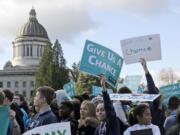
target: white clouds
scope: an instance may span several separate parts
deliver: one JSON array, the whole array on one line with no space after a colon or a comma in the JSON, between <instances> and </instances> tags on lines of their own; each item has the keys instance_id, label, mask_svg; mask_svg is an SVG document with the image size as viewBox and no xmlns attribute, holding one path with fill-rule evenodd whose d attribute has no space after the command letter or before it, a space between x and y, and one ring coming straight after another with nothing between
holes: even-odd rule
<instances>
[{"instance_id":1,"label":"white clouds","mask_svg":"<svg viewBox=\"0 0 180 135\"><path fill-rule=\"evenodd\" d=\"M95 2L97 3L93 3L96 7L105 10L116 10L128 12L131 14L137 14L138 17L140 15L145 17L148 16L154 15L159 13L165 10L167 10L169 0L116 0L106 1L106 2L103 0L99 0Z\"/></svg>"},{"instance_id":2,"label":"white clouds","mask_svg":"<svg viewBox=\"0 0 180 135\"><path fill-rule=\"evenodd\" d=\"M5 53L5 49L4 49L2 44L0 44L0 54L1 54Z\"/></svg>"},{"instance_id":3,"label":"white clouds","mask_svg":"<svg viewBox=\"0 0 180 135\"><path fill-rule=\"evenodd\" d=\"M37 17L39 21L47 30L50 38L59 38L66 41L71 41L77 36L83 32L85 32L92 29L96 27L96 23L94 22L89 14L89 13L84 6L82 1L81 0L75 1L77 2L72 1L68 2L64 0L52 0L50 3L48 0L44 0L34 1L29 2L22 0L7 0L5 1L0 1L0 14L1 18L0 33L0 37L13 36L15 36L18 31L19 28L26 22L27 22L29 16L28 14L32 5L34 5L35 8L37 13Z\"/></svg>"},{"instance_id":4,"label":"white clouds","mask_svg":"<svg viewBox=\"0 0 180 135\"><path fill-rule=\"evenodd\" d=\"M39 21L47 30L49 34L50 38L59 38L66 41L72 41L75 37L79 35L83 32L87 32L92 30L97 27L97 22L90 16L91 12L89 9L95 8L97 12L98 11L108 10L109 11L119 11L117 12L124 11L129 12L135 16L145 16L155 14L162 11L162 10L166 9L168 0L114 0L108 1L100 0L93 2L89 0L83 1L85 0L51 0L51 2L48 0L33 0L29 1L21 0L0 0L0 18L1 22L0 29L0 37L15 36L18 30L28 19L28 14L32 6L36 7L35 8L37 13L37 17Z\"/></svg>"}]
</instances>

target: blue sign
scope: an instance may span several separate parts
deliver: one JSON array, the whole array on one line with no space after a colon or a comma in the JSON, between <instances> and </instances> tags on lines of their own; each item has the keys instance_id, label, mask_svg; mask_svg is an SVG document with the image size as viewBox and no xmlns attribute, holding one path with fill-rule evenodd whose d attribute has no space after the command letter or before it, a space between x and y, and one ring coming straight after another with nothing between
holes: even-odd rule
<instances>
[{"instance_id":1,"label":"blue sign","mask_svg":"<svg viewBox=\"0 0 180 135\"><path fill-rule=\"evenodd\" d=\"M126 76L123 84L129 88L133 93L137 93L140 82L142 78L142 76L140 75L133 75L129 76Z\"/></svg>"},{"instance_id":2,"label":"blue sign","mask_svg":"<svg viewBox=\"0 0 180 135\"><path fill-rule=\"evenodd\" d=\"M92 86L92 92L93 96L97 96L102 94L102 87L94 86ZM113 92L113 90L111 89L107 89L108 94L112 94Z\"/></svg>"},{"instance_id":3,"label":"blue sign","mask_svg":"<svg viewBox=\"0 0 180 135\"><path fill-rule=\"evenodd\" d=\"M70 82L66 84L63 86L63 88L67 93L70 97L72 97L76 95L76 91L75 93L76 89L75 84L74 82Z\"/></svg>"},{"instance_id":4,"label":"blue sign","mask_svg":"<svg viewBox=\"0 0 180 135\"><path fill-rule=\"evenodd\" d=\"M167 105L170 97L175 96L180 98L180 83L176 83L176 84L169 85L161 87L160 88L160 92L163 96L164 100L163 103Z\"/></svg>"},{"instance_id":5,"label":"blue sign","mask_svg":"<svg viewBox=\"0 0 180 135\"><path fill-rule=\"evenodd\" d=\"M144 91L144 87L140 86L139 85L137 92L138 93L143 93Z\"/></svg>"},{"instance_id":6,"label":"blue sign","mask_svg":"<svg viewBox=\"0 0 180 135\"><path fill-rule=\"evenodd\" d=\"M88 40L87 40L85 44L85 45L81 61L80 66L80 70L96 76L98 76L101 74L102 74L106 77L107 83L109 83L111 86L116 87L116 84L119 77L123 62L123 59L118 54L111 50L103 46Z\"/></svg>"},{"instance_id":7,"label":"blue sign","mask_svg":"<svg viewBox=\"0 0 180 135\"><path fill-rule=\"evenodd\" d=\"M6 135L7 130L9 122L9 107L7 106L0 106L0 135Z\"/></svg>"}]
</instances>

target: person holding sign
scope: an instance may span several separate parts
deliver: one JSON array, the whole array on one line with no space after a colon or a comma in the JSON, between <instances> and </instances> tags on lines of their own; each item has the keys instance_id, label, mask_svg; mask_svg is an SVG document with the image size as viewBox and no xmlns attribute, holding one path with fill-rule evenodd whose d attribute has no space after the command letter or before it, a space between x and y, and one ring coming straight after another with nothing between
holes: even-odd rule
<instances>
[{"instance_id":1,"label":"person holding sign","mask_svg":"<svg viewBox=\"0 0 180 135\"><path fill-rule=\"evenodd\" d=\"M95 134L96 135L121 135L119 120L116 116L116 114L113 106L110 100L110 98L106 90L105 83L105 78L102 74L100 77L100 81L103 89L102 94L103 92L103 97L104 103L101 103L97 105L96 110L96 116L101 123L99 125L96 129Z\"/></svg>"},{"instance_id":2,"label":"person holding sign","mask_svg":"<svg viewBox=\"0 0 180 135\"><path fill-rule=\"evenodd\" d=\"M162 103L163 98L164 97L160 96L158 98L151 103L150 102L150 107L152 115L152 123L156 125L160 128L161 134L161 135L165 135L165 131L163 125L166 117L165 116L165 107ZM147 91L146 89L145 93L152 94L159 94L159 91L157 87L156 87L152 77L150 73L149 72L146 62L146 60L142 58L141 57L140 62L144 70L147 82ZM160 119L157 119L157 115L158 117Z\"/></svg>"},{"instance_id":3,"label":"person holding sign","mask_svg":"<svg viewBox=\"0 0 180 135\"><path fill-rule=\"evenodd\" d=\"M152 120L150 108L147 104L142 104L138 105L135 109L133 113L135 118L136 118L138 123L130 127L125 131L123 135L145 135L143 134L148 135L161 135L158 126L151 124L151 120ZM144 132L144 134L141 133Z\"/></svg>"}]
</instances>

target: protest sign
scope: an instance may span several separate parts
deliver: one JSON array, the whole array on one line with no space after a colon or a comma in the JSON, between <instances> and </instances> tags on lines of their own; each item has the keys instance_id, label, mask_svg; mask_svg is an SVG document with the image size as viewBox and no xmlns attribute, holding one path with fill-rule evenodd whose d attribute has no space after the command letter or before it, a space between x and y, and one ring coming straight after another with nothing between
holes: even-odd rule
<instances>
[{"instance_id":1,"label":"protest sign","mask_svg":"<svg viewBox=\"0 0 180 135\"><path fill-rule=\"evenodd\" d=\"M117 78L118 80L119 76L122 66L123 62L123 60L118 54L107 48L103 46L93 42L87 40L85 44L85 45L79 69L84 72L86 72L93 75L98 76L101 74L103 74L106 78L107 83L114 87L116 86Z\"/></svg>"},{"instance_id":2,"label":"protest sign","mask_svg":"<svg viewBox=\"0 0 180 135\"><path fill-rule=\"evenodd\" d=\"M144 58L146 61L159 60L161 59L161 52L160 35L158 34L153 34L155 35L151 35L136 37L123 40L121 40L121 46L124 59L125 63L128 64L134 63L138 62L140 58Z\"/></svg>"},{"instance_id":3,"label":"protest sign","mask_svg":"<svg viewBox=\"0 0 180 135\"><path fill-rule=\"evenodd\" d=\"M138 93L143 93L144 91L144 87L143 86L139 86L137 92Z\"/></svg>"},{"instance_id":4,"label":"protest sign","mask_svg":"<svg viewBox=\"0 0 180 135\"><path fill-rule=\"evenodd\" d=\"M0 106L0 135L6 135L7 130L9 122L9 107L7 106Z\"/></svg>"},{"instance_id":5,"label":"protest sign","mask_svg":"<svg viewBox=\"0 0 180 135\"><path fill-rule=\"evenodd\" d=\"M102 94L102 87L94 86L92 86L92 92L93 96L97 96ZM107 89L108 94L112 94L113 92L113 90L111 89Z\"/></svg>"},{"instance_id":6,"label":"protest sign","mask_svg":"<svg viewBox=\"0 0 180 135\"><path fill-rule=\"evenodd\" d=\"M131 134L129 135L153 135L152 128L146 128L148 129L143 129L131 131L130 130Z\"/></svg>"},{"instance_id":7,"label":"protest sign","mask_svg":"<svg viewBox=\"0 0 180 135\"><path fill-rule=\"evenodd\" d=\"M176 84L169 85L161 87L160 88L160 92L163 96L163 103L167 105L170 97L175 96L180 98L180 83L176 83Z\"/></svg>"},{"instance_id":8,"label":"protest sign","mask_svg":"<svg viewBox=\"0 0 180 135\"><path fill-rule=\"evenodd\" d=\"M132 75L130 76L126 76L124 80L123 84L129 88L133 93L137 93L137 92L140 82L142 78L142 76L140 75Z\"/></svg>"},{"instance_id":9,"label":"protest sign","mask_svg":"<svg viewBox=\"0 0 180 135\"><path fill-rule=\"evenodd\" d=\"M151 102L155 100L159 95L160 94L110 94L110 99L113 100L128 101L137 101L142 102L147 101Z\"/></svg>"},{"instance_id":10,"label":"protest sign","mask_svg":"<svg viewBox=\"0 0 180 135\"><path fill-rule=\"evenodd\" d=\"M63 88L67 93L70 97L74 97L76 95L76 91L75 93L76 89L75 82L70 81L72 82L66 83L63 87Z\"/></svg>"},{"instance_id":11,"label":"protest sign","mask_svg":"<svg viewBox=\"0 0 180 135\"><path fill-rule=\"evenodd\" d=\"M28 131L23 134L24 135L37 135L35 134L42 135L71 135L70 124L70 122L60 122L62 123L58 123L50 124L45 126L41 126Z\"/></svg>"}]
</instances>

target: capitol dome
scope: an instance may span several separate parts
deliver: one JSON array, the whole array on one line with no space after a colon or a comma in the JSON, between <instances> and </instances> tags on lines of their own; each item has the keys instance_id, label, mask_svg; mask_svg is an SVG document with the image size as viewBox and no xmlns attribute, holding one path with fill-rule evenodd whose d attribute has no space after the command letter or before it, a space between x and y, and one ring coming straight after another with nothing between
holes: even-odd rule
<instances>
[{"instance_id":1,"label":"capitol dome","mask_svg":"<svg viewBox=\"0 0 180 135\"><path fill-rule=\"evenodd\" d=\"M29 12L30 17L29 15L29 21L22 26L19 31L17 35L17 38L25 36L36 37L40 37L49 39L48 38L48 36L46 31L44 27L39 23L38 24L38 20L36 18L36 14L35 9L31 9L30 14Z\"/></svg>"},{"instance_id":2,"label":"capitol dome","mask_svg":"<svg viewBox=\"0 0 180 135\"><path fill-rule=\"evenodd\" d=\"M39 66L39 63L43 55L44 49L47 44L51 44L50 39L49 41L48 35L46 30L38 21L36 17L36 13L34 8L32 8L29 13L29 21L22 26L17 35L15 39L12 43L13 43L13 58L12 62L13 66L30 67Z\"/></svg>"}]
</instances>

